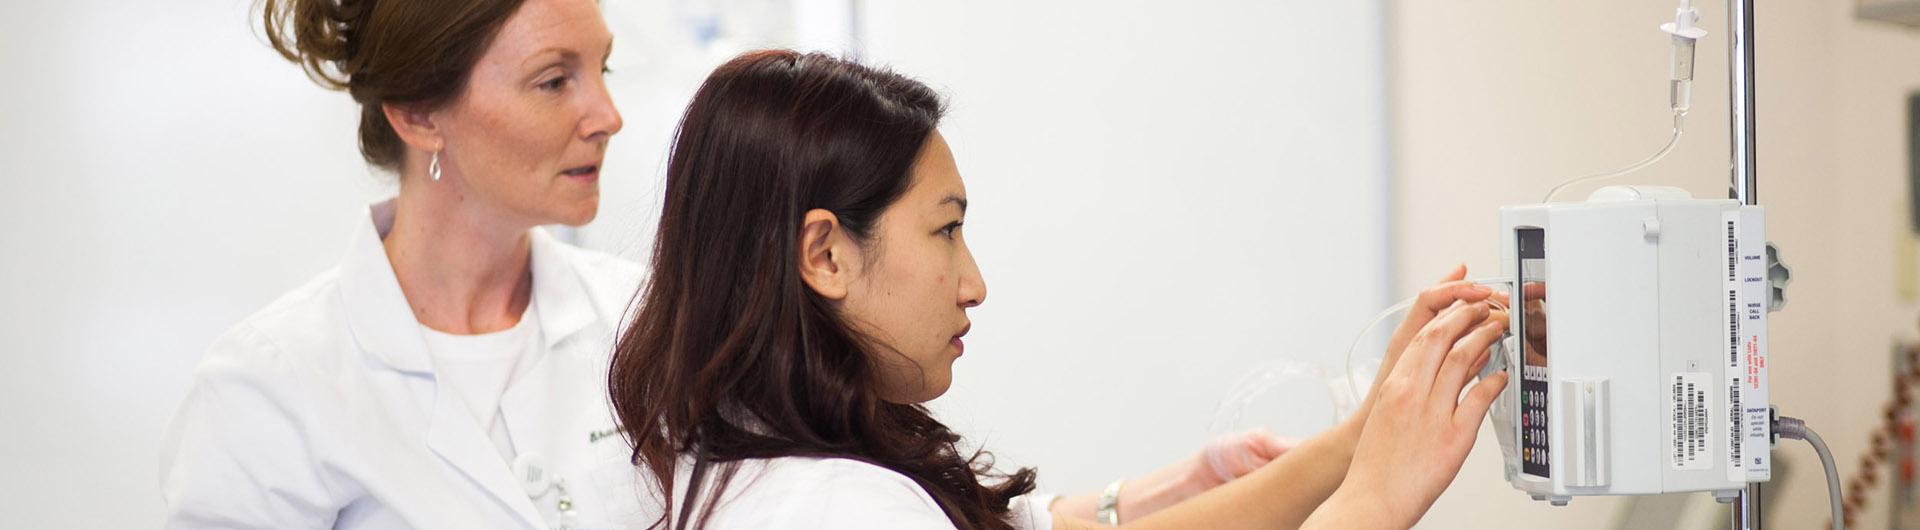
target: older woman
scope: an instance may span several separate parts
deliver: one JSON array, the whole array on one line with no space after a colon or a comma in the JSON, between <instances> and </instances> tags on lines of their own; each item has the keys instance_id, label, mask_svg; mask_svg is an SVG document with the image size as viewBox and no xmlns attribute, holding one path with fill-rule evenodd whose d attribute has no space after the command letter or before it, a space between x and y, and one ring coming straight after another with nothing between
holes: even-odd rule
<instances>
[{"instance_id":1,"label":"older woman","mask_svg":"<svg viewBox=\"0 0 1920 530\"><path fill-rule=\"evenodd\" d=\"M641 498L600 387L609 345L642 271L637 265L559 242L536 226L585 224L596 216L603 153L623 124L602 80L612 38L592 0L265 0L265 24L275 48L326 86L346 90L361 105L360 148L367 162L397 177L399 196L371 206L340 264L238 324L210 348L166 439L162 467L169 528L493 528L604 527L654 512Z\"/></svg>"}]
</instances>

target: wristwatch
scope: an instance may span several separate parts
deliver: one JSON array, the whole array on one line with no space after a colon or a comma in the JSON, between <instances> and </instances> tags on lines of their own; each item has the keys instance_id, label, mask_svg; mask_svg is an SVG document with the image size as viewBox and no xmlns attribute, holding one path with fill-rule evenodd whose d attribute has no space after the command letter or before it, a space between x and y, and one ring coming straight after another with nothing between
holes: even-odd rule
<instances>
[{"instance_id":1,"label":"wristwatch","mask_svg":"<svg viewBox=\"0 0 1920 530\"><path fill-rule=\"evenodd\" d=\"M1097 522L1111 526L1118 526L1120 522L1119 507L1119 495L1125 480L1114 480L1107 486L1097 501L1095 514Z\"/></svg>"}]
</instances>

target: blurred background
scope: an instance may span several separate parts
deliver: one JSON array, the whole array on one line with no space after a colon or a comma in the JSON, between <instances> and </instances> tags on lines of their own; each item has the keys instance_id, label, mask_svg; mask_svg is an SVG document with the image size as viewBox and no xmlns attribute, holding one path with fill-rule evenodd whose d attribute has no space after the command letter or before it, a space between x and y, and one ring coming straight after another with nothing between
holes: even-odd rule
<instances>
[{"instance_id":1,"label":"blurred background","mask_svg":"<svg viewBox=\"0 0 1920 530\"><path fill-rule=\"evenodd\" d=\"M710 68L746 49L786 46L852 55L923 80L948 96L952 112L941 130L954 148L973 203L967 236L991 288L950 393L933 404L942 417L1009 466L1038 466L1044 490L1081 493L1192 454L1222 428L1262 425L1295 437L1318 432L1336 415L1345 348L1377 312L1465 262L1478 278L1498 273L1498 206L1533 202L1566 177L1627 165L1667 140L1668 38L1654 27L1673 16L1674 0L1113 1L603 0L616 42L610 84L627 125L607 156L600 218L564 235L583 245L643 260L651 244L668 144L683 106ZM356 108L346 95L320 89L266 46L249 0L0 2L0 409L0 510L9 528L146 528L159 521L158 441L205 347L227 327L337 262L367 204L393 194L392 178L366 168L355 146ZM1833 444L1844 477L1857 475L1891 393L1896 347L1920 337L1920 259L1913 213L1915 94L1920 92L1920 28L1888 21L1920 11L1913 0L1808 0L1757 5L1759 198L1794 277L1786 310L1771 317L1773 398L1782 411L1809 419ZM1560 509L1530 500L1504 482L1489 426L1460 475L1420 528L1724 528L1705 494L1675 499L1579 499ZM1728 175L1725 2L1706 1L1689 132L1668 159L1623 181L1681 186L1699 197L1724 197ZM1783 444L1767 525L1809 529L1827 520L1824 486L1811 450ZM1893 451L1857 528L1919 529L1910 455ZM1241 418L1220 412L1222 401L1262 379L1274 384Z\"/></svg>"}]
</instances>

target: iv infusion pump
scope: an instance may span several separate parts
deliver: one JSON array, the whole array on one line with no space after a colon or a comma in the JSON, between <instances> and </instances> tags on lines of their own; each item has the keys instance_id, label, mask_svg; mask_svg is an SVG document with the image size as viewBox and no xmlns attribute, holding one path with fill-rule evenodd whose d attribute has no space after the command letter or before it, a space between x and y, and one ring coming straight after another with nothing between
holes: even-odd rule
<instances>
[{"instance_id":1,"label":"iv infusion pump","mask_svg":"<svg viewBox=\"0 0 1920 530\"><path fill-rule=\"evenodd\" d=\"M1584 201L1502 207L1502 274L1514 282L1509 290L1510 332L1488 370L1509 369L1509 383L1492 410L1508 482L1537 499L1563 505L1575 496L1710 492L1729 500L1749 483L1770 480L1772 432L1768 392L1766 318L1773 301L1762 208L1727 199L1696 199L1676 187L1609 186Z\"/></svg>"}]
</instances>

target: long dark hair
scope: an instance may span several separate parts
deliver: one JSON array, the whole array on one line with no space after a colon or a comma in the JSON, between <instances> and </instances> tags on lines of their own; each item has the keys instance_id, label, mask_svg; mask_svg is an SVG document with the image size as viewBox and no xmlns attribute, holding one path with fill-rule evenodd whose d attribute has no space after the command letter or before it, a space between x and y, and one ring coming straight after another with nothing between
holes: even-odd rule
<instances>
[{"instance_id":1,"label":"long dark hair","mask_svg":"<svg viewBox=\"0 0 1920 530\"><path fill-rule=\"evenodd\" d=\"M680 527L699 504L702 481L713 475L715 497L724 491L740 460L794 456L849 458L881 466L917 481L960 529L1006 529L1010 499L1034 489L1034 470L995 474L990 453L961 454L956 444L961 438L920 405L888 403L879 397L866 339L800 279L799 236L805 211L828 209L856 241L869 245L875 221L910 186L910 168L943 114L943 101L925 85L897 74L825 55L778 50L747 53L721 66L706 80L683 116L667 170L666 197L640 311L616 347L608 380L613 408L633 449L633 463L651 470L668 511L654 527L671 524L675 467L682 456L694 456L687 497L680 505ZM714 501L696 521L710 518Z\"/></svg>"}]
</instances>

